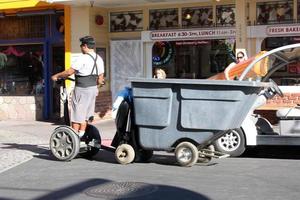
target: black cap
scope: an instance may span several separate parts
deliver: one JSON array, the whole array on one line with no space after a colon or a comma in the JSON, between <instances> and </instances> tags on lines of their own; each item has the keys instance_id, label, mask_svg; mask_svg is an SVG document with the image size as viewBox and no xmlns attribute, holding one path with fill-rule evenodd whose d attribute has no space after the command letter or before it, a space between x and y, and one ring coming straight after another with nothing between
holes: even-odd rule
<instances>
[{"instance_id":1,"label":"black cap","mask_svg":"<svg viewBox=\"0 0 300 200\"><path fill-rule=\"evenodd\" d=\"M93 37L89 36L84 36L86 37L83 37L79 39L81 43L81 45L87 44L88 45L95 45L95 41Z\"/></svg>"}]
</instances>

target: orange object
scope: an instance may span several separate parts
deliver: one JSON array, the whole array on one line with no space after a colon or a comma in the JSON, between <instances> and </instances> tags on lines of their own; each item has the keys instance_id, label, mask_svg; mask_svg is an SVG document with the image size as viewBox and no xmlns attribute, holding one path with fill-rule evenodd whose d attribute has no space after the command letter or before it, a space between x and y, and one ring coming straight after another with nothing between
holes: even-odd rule
<instances>
[{"instance_id":1,"label":"orange object","mask_svg":"<svg viewBox=\"0 0 300 200\"><path fill-rule=\"evenodd\" d=\"M257 55L237 64L228 66L224 71L213 76L208 78L208 79L213 80L231 80L238 79L246 68L248 67L251 62L265 53L267 52L265 51L261 51L261 52L257 54ZM256 63L252 70L249 71L246 77L247 78L259 76L263 76L267 74L268 70L268 66L270 63L269 59L268 57Z\"/></svg>"}]
</instances>

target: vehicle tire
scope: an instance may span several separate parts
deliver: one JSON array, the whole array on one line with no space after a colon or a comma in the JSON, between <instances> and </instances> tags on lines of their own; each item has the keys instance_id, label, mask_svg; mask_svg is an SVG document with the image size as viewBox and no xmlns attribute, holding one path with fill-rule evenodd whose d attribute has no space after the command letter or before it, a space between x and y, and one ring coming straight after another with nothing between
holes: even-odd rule
<instances>
[{"instance_id":1,"label":"vehicle tire","mask_svg":"<svg viewBox=\"0 0 300 200\"><path fill-rule=\"evenodd\" d=\"M197 162L199 155L199 153L197 147L193 144L189 142L182 142L176 147L175 151L175 155L176 159L180 166L188 167L192 166Z\"/></svg>"},{"instance_id":2,"label":"vehicle tire","mask_svg":"<svg viewBox=\"0 0 300 200\"><path fill-rule=\"evenodd\" d=\"M135 152L132 146L127 144L123 144L118 146L115 152L115 159L116 159L118 163L123 164L127 164L132 163L135 157Z\"/></svg>"},{"instance_id":3,"label":"vehicle tire","mask_svg":"<svg viewBox=\"0 0 300 200\"><path fill-rule=\"evenodd\" d=\"M151 150L146 150L142 149L138 151L137 150L135 158L135 162L147 162L151 159L153 155L153 151Z\"/></svg>"},{"instance_id":4,"label":"vehicle tire","mask_svg":"<svg viewBox=\"0 0 300 200\"><path fill-rule=\"evenodd\" d=\"M64 161L69 161L71 160L78 155L80 144L79 138L75 131L71 128L67 126L62 126L57 128L56 128L52 134L50 140L50 149L52 153L53 156L59 160Z\"/></svg>"},{"instance_id":5,"label":"vehicle tire","mask_svg":"<svg viewBox=\"0 0 300 200\"><path fill-rule=\"evenodd\" d=\"M237 157L241 155L245 150L245 137L243 132L241 128L236 128L238 129L234 129L230 132L224 135L214 142L214 144L216 151L217 151L228 154L232 157Z\"/></svg>"},{"instance_id":6,"label":"vehicle tire","mask_svg":"<svg viewBox=\"0 0 300 200\"><path fill-rule=\"evenodd\" d=\"M95 126L88 124L86 129L85 134L82 138L82 140L84 140L87 145L94 140L96 140L101 146L101 138L100 134L98 130ZM99 152L100 148L90 146L88 147L86 152L80 154L82 157L87 158L91 158L97 154Z\"/></svg>"}]
</instances>

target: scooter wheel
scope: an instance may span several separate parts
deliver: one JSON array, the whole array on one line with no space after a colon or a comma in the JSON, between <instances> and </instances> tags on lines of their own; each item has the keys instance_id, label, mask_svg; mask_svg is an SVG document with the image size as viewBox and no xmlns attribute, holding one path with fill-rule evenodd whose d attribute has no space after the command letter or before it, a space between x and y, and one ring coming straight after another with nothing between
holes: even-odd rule
<instances>
[{"instance_id":1,"label":"scooter wheel","mask_svg":"<svg viewBox=\"0 0 300 200\"><path fill-rule=\"evenodd\" d=\"M175 155L176 159L180 166L188 167L192 166L197 162L199 155L197 147L193 144L189 142L182 142L176 147L175 151Z\"/></svg>"},{"instance_id":2,"label":"scooter wheel","mask_svg":"<svg viewBox=\"0 0 300 200\"><path fill-rule=\"evenodd\" d=\"M67 126L63 126L55 129L51 136L50 141L50 149L54 157L62 161L69 161L71 160L78 155L80 144L79 138L78 136L73 129Z\"/></svg>"},{"instance_id":3,"label":"scooter wheel","mask_svg":"<svg viewBox=\"0 0 300 200\"><path fill-rule=\"evenodd\" d=\"M135 152L132 146L127 144L123 144L118 146L115 152L115 157L118 163L123 164L127 164L132 163L135 157Z\"/></svg>"}]
</instances>

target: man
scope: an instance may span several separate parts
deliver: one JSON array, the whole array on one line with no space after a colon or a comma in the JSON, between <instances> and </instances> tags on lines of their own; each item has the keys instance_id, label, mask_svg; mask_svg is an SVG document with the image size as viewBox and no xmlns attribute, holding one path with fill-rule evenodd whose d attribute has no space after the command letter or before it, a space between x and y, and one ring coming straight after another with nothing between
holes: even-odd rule
<instances>
[{"instance_id":1,"label":"man","mask_svg":"<svg viewBox=\"0 0 300 200\"><path fill-rule=\"evenodd\" d=\"M102 85L104 81L104 64L102 58L94 52L95 43L94 39L90 36L86 36L80 39L81 45L80 45L82 53L72 65L70 68L64 71L56 74L52 76L52 80L56 81L61 78L66 78L71 75L75 74L75 87L72 95L71 102L71 125L74 130L78 131L79 137L81 137L84 135L88 120L94 115L95 107L96 96L98 95L98 90L97 85Z\"/></svg>"}]
</instances>

